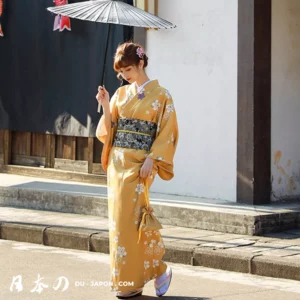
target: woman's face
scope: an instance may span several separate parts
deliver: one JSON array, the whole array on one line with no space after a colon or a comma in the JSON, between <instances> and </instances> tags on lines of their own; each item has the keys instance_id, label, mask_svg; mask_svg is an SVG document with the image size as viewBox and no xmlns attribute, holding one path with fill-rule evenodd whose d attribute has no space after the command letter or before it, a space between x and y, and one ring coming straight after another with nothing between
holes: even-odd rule
<instances>
[{"instance_id":1,"label":"woman's face","mask_svg":"<svg viewBox=\"0 0 300 300\"><path fill-rule=\"evenodd\" d=\"M130 83L132 83L136 81L140 75L142 70L141 66L138 66L133 65L123 68L120 69L119 72L124 79Z\"/></svg>"}]
</instances>

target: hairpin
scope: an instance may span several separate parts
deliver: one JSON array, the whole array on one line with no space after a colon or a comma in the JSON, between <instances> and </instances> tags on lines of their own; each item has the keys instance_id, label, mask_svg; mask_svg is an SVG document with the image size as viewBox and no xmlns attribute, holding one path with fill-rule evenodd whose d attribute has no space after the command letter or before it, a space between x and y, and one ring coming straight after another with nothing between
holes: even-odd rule
<instances>
[{"instance_id":1,"label":"hairpin","mask_svg":"<svg viewBox=\"0 0 300 300\"><path fill-rule=\"evenodd\" d=\"M140 58L144 58L143 57L145 54L145 52L143 48L139 47L139 49L138 47L136 53Z\"/></svg>"}]
</instances>

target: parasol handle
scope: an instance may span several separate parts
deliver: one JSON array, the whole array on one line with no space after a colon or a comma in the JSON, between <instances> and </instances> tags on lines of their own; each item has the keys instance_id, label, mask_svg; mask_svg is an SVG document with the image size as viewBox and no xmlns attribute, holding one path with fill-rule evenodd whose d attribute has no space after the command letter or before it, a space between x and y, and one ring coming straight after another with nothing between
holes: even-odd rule
<instances>
[{"instance_id":1,"label":"parasol handle","mask_svg":"<svg viewBox=\"0 0 300 300\"><path fill-rule=\"evenodd\" d=\"M102 73L101 85L103 86L104 84L105 72L107 59L108 49L110 39L111 25L112 24L108 23L108 30L106 46L105 50L104 65ZM98 101L98 107L97 112L100 113L101 111L101 107L102 107L100 103Z\"/></svg>"},{"instance_id":2,"label":"parasol handle","mask_svg":"<svg viewBox=\"0 0 300 300\"><path fill-rule=\"evenodd\" d=\"M98 101L98 105L97 112L100 113L101 113L101 110L102 106Z\"/></svg>"}]
</instances>

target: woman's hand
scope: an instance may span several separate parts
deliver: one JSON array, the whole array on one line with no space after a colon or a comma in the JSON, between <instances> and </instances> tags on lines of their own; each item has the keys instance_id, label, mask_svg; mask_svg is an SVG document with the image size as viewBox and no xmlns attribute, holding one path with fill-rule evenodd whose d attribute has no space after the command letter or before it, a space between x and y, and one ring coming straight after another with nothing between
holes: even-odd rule
<instances>
[{"instance_id":1,"label":"woman's hand","mask_svg":"<svg viewBox=\"0 0 300 300\"><path fill-rule=\"evenodd\" d=\"M103 106L107 106L109 104L109 100L110 100L109 94L105 88L104 86L99 86L98 89L98 94L96 96L97 101Z\"/></svg>"},{"instance_id":2,"label":"woman's hand","mask_svg":"<svg viewBox=\"0 0 300 300\"><path fill-rule=\"evenodd\" d=\"M153 167L153 159L149 158L146 158L146 159L143 164L140 170L140 177L143 178L150 177L152 173Z\"/></svg>"}]
</instances>

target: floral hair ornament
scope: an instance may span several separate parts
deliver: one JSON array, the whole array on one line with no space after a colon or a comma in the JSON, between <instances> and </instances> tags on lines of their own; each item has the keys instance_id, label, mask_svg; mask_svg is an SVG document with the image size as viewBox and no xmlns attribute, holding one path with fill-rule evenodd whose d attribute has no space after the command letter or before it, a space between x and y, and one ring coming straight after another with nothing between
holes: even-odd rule
<instances>
[{"instance_id":1,"label":"floral hair ornament","mask_svg":"<svg viewBox=\"0 0 300 300\"><path fill-rule=\"evenodd\" d=\"M136 51L136 54L142 59L145 54L145 52L143 48L139 47L138 47Z\"/></svg>"}]
</instances>

